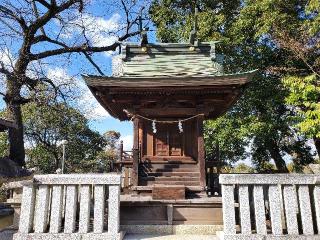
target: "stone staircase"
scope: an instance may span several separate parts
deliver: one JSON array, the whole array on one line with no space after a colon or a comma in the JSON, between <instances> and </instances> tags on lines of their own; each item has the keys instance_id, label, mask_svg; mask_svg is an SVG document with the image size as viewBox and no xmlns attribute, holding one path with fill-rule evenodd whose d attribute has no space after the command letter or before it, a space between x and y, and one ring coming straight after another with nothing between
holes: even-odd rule
<instances>
[{"instance_id":1,"label":"stone staircase","mask_svg":"<svg viewBox=\"0 0 320 240\"><path fill-rule=\"evenodd\" d=\"M162 163L158 162L154 163L146 162L140 163L139 168L139 185L136 190L144 191L150 191L154 185L168 185L172 186L176 185L185 186L187 191L193 191L200 192L204 190L200 185L200 177L199 168L196 162L192 161L184 162L180 162L177 161L173 162L166 162Z\"/></svg>"}]
</instances>

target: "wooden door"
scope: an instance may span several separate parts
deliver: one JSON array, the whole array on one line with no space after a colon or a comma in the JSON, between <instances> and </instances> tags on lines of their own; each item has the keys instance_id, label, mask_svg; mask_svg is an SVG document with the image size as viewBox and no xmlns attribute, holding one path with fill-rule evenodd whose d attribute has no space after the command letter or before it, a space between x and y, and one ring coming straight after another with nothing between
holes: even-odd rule
<instances>
[{"instance_id":1,"label":"wooden door","mask_svg":"<svg viewBox=\"0 0 320 240\"><path fill-rule=\"evenodd\" d=\"M182 156L182 138L181 134L178 133L173 131L170 131L169 146L169 152L170 156Z\"/></svg>"},{"instance_id":2,"label":"wooden door","mask_svg":"<svg viewBox=\"0 0 320 240\"><path fill-rule=\"evenodd\" d=\"M155 150L156 156L169 156L169 146L168 142L169 138L168 133L169 132L163 131L156 134L155 143Z\"/></svg>"},{"instance_id":3,"label":"wooden door","mask_svg":"<svg viewBox=\"0 0 320 240\"><path fill-rule=\"evenodd\" d=\"M158 156L182 156L183 154L183 149L182 151L183 144L182 139L182 134L178 132L179 131L175 128L166 126L168 127L164 128L159 128L158 132L154 135L155 139L155 155Z\"/></svg>"}]
</instances>

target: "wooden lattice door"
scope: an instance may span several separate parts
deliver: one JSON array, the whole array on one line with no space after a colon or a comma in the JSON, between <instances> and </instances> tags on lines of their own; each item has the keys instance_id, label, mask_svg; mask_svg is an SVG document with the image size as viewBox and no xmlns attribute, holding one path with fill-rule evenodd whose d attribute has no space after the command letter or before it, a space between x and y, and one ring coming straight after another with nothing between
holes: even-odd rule
<instances>
[{"instance_id":1,"label":"wooden lattice door","mask_svg":"<svg viewBox=\"0 0 320 240\"><path fill-rule=\"evenodd\" d=\"M182 156L182 138L180 134L172 131L168 134L170 134L169 145L169 152L170 156Z\"/></svg>"},{"instance_id":2,"label":"wooden lattice door","mask_svg":"<svg viewBox=\"0 0 320 240\"><path fill-rule=\"evenodd\" d=\"M155 143L155 150L157 156L167 156L169 155L168 134L167 132L160 132L156 134Z\"/></svg>"},{"instance_id":3,"label":"wooden lattice door","mask_svg":"<svg viewBox=\"0 0 320 240\"><path fill-rule=\"evenodd\" d=\"M154 135L155 143L155 155L158 156L182 156L183 154L182 145L183 147L182 140L182 135L174 128L167 127L165 128L159 128L157 133Z\"/></svg>"}]
</instances>

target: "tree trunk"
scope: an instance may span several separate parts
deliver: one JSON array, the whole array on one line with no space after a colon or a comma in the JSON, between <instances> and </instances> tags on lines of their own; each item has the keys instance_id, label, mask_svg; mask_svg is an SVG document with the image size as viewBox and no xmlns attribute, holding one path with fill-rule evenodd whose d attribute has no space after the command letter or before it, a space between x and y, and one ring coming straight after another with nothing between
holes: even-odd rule
<instances>
[{"instance_id":1,"label":"tree trunk","mask_svg":"<svg viewBox=\"0 0 320 240\"><path fill-rule=\"evenodd\" d=\"M24 142L22 117L21 110L21 105L9 104L8 107L10 114L15 121L18 127L17 129L13 129L13 128L9 129L10 154L9 157L20 166L25 166L25 153Z\"/></svg>"},{"instance_id":2,"label":"tree trunk","mask_svg":"<svg viewBox=\"0 0 320 240\"><path fill-rule=\"evenodd\" d=\"M25 166L25 157L24 138L24 134L23 123L22 118L21 103L19 103L20 97L20 91L21 87L18 85L14 79L7 79L7 98L6 102L8 111L10 116L15 122L18 128L16 129L13 128L9 129L9 136L10 148L9 155L10 159L17 163L20 166Z\"/></svg>"},{"instance_id":3,"label":"tree trunk","mask_svg":"<svg viewBox=\"0 0 320 240\"><path fill-rule=\"evenodd\" d=\"M277 145L273 143L269 148L268 150L269 150L271 156L275 163L277 170L282 173L287 173L289 172L285 162L283 158L280 153L280 151Z\"/></svg>"},{"instance_id":4,"label":"tree trunk","mask_svg":"<svg viewBox=\"0 0 320 240\"><path fill-rule=\"evenodd\" d=\"M318 155L319 159L320 157L320 138L315 137L313 138L314 142Z\"/></svg>"}]
</instances>

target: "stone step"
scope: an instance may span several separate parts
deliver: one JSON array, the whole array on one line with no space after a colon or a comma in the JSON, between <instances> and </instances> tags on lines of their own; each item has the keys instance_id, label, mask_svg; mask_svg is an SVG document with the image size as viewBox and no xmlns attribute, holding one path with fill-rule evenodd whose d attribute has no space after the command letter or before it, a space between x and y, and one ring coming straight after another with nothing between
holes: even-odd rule
<instances>
[{"instance_id":1,"label":"stone step","mask_svg":"<svg viewBox=\"0 0 320 240\"><path fill-rule=\"evenodd\" d=\"M175 176L192 177L200 177L200 173L198 172L151 172L146 174L149 176L153 176L157 177L164 176Z\"/></svg>"},{"instance_id":2,"label":"stone step","mask_svg":"<svg viewBox=\"0 0 320 240\"><path fill-rule=\"evenodd\" d=\"M192 177L176 176L163 176L157 177L153 176L149 176L147 177L141 177L140 179L143 181L165 181L163 182L170 181L199 181L199 178L197 177Z\"/></svg>"},{"instance_id":3,"label":"stone step","mask_svg":"<svg viewBox=\"0 0 320 240\"><path fill-rule=\"evenodd\" d=\"M149 169L160 169L177 168L192 168L198 169L198 168L197 164L179 164L167 163L163 164L145 163L140 163L139 166L142 167Z\"/></svg>"},{"instance_id":4,"label":"stone step","mask_svg":"<svg viewBox=\"0 0 320 240\"><path fill-rule=\"evenodd\" d=\"M142 160L141 164L182 164L184 165L189 164L193 164L193 165L197 164L197 161L193 160L181 159L181 158L161 160L161 158L157 159L159 160Z\"/></svg>"},{"instance_id":5,"label":"stone step","mask_svg":"<svg viewBox=\"0 0 320 240\"><path fill-rule=\"evenodd\" d=\"M159 184L168 185L176 185L193 186L199 186L200 184L200 182L198 181L157 181L153 182L148 182L147 185L155 185Z\"/></svg>"},{"instance_id":6,"label":"stone step","mask_svg":"<svg viewBox=\"0 0 320 240\"><path fill-rule=\"evenodd\" d=\"M140 168L140 171L145 172L199 172L199 169L183 168L163 168L157 169L149 168L151 169L144 168Z\"/></svg>"},{"instance_id":7,"label":"stone step","mask_svg":"<svg viewBox=\"0 0 320 240\"><path fill-rule=\"evenodd\" d=\"M150 185L146 186L132 186L131 189L134 190L141 192L151 192L152 190L153 185ZM205 188L201 186L184 186L186 187L186 191L193 191L200 192L205 190Z\"/></svg>"}]
</instances>

